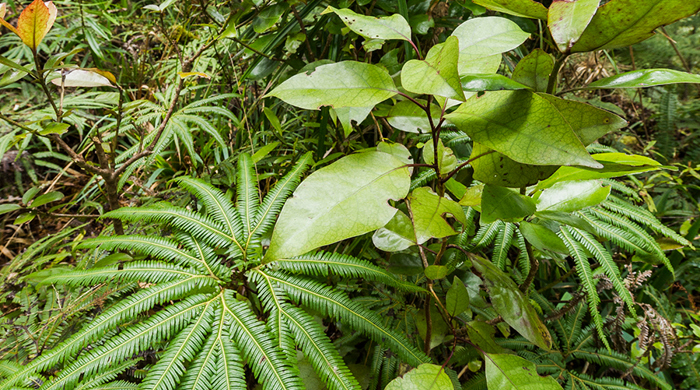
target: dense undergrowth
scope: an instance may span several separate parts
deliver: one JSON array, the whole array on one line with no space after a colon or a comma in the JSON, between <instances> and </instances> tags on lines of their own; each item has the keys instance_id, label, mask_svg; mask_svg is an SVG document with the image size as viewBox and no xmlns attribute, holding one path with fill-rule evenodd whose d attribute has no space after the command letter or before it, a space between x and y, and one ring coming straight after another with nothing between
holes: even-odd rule
<instances>
[{"instance_id":1,"label":"dense undergrowth","mask_svg":"<svg viewBox=\"0 0 700 390\"><path fill-rule=\"evenodd\" d=\"M114 389L165 388L364 389L512 389L528 383L547 389L700 388L700 192L698 39L698 1L673 1L673 13L652 0L599 2L654 11L645 21L657 34L601 44L583 30L598 23L593 14L599 1L577 0L591 14L577 34L547 19L562 2L520 0L515 11L499 0L176 1L69 1L0 4L0 281L0 388ZM498 129L488 125L510 117Z\"/></svg>"}]
</instances>

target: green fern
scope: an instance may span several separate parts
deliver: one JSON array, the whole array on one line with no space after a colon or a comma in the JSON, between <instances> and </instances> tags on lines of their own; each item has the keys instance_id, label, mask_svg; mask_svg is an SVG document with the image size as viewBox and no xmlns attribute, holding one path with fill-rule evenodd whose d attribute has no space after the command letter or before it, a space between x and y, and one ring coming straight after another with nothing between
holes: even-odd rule
<instances>
[{"instance_id":1,"label":"green fern","mask_svg":"<svg viewBox=\"0 0 700 390\"><path fill-rule=\"evenodd\" d=\"M120 209L109 213L105 217L164 225L175 231L170 237L151 237L143 235L101 237L83 242L78 247L128 251L142 255L147 259L122 264L60 273L44 279L42 285L90 286L99 283L144 283L148 286L122 298L64 342L39 356L24 367L6 368L0 389L7 390L56 367L60 368L56 375L41 385L42 390L101 387L115 389L133 389L135 384L120 381L104 384L135 363L132 357L149 349L160 351L158 361L148 369L141 386L150 389L238 389L247 387L244 365L248 366L264 389L302 389L303 384L296 366L296 347L300 348L329 389L361 389L321 326L302 308L308 308L324 314L389 347L403 361L415 366L430 360L403 336L385 326L378 315L349 298L345 293L319 281L316 276L334 275L344 278L361 278L409 292L424 292L420 288L400 280L369 262L338 254L319 252L261 265L264 252L259 238L270 229L277 214L310 162L310 155L306 155L260 202L251 158L244 154L239 161L238 200L234 203L218 190L198 179L180 178L175 182L196 197L203 207L199 212L163 204L149 207ZM392 380L399 360L395 358L386 378ZM149 316L140 321L135 321L141 314L149 312Z\"/></svg>"}]
</instances>

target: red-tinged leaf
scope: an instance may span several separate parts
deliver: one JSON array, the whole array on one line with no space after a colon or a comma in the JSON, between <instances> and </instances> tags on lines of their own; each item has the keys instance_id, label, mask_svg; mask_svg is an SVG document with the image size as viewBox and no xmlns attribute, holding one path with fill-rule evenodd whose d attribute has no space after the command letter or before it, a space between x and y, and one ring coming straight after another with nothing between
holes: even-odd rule
<instances>
[{"instance_id":1,"label":"red-tinged leaf","mask_svg":"<svg viewBox=\"0 0 700 390\"><path fill-rule=\"evenodd\" d=\"M34 0L28 7L23 10L19 17L17 27L17 33L25 44L33 50L36 50L41 41L53 25L57 15L57 10L55 6L52 2L44 2L40 0Z\"/></svg>"}]
</instances>

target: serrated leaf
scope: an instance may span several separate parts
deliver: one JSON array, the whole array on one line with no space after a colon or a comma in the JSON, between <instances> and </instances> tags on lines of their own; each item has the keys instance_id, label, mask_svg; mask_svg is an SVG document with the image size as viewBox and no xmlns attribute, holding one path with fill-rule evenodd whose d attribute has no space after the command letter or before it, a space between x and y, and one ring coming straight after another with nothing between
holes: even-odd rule
<instances>
[{"instance_id":1,"label":"serrated leaf","mask_svg":"<svg viewBox=\"0 0 700 390\"><path fill-rule=\"evenodd\" d=\"M411 28L407 21L401 15L397 14L386 17L377 17L358 14L348 9L339 9L329 6L322 14L333 12L338 15L346 26L359 35L369 39L398 40L411 41Z\"/></svg>"},{"instance_id":2,"label":"serrated leaf","mask_svg":"<svg viewBox=\"0 0 700 390\"><path fill-rule=\"evenodd\" d=\"M680 0L612 0L600 7L581 37L573 47L571 52L584 52L596 50L626 47L642 41L652 36L655 29L694 14L700 10L700 3L696 1Z\"/></svg>"},{"instance_id":3,"label":"serrated leaf","mask_svg":"<svg viewBox=\"0 0 700 390\"><path fill-rule=\"evenodd\" d=\"M446 309L449 314L454 317L469 309L470 305L469 294L463 282L459 278L455 276L452 285L446 295Z\"/></svg>"},{"instance_id":4,"label":"serrated leaf","mask_svg":"<svg viewBox=\"0 0 700 390\"><path fill-rule=\"evenodd\" d=\"M511 390L562 390L561 386L552 376L539 376L536 365L535 364L516 355L510 354L486 354L485 358L486 366L486 378L488 389Z\"/></svg>"},{"instance_id":5,"label":"serrated leaf","mask_svg":"<svg viewBox=\"0 0 700 390\"><path fill-rule=\"evenodd\" d=\"M406 196L410 187L410 173L404 162L387 153L369 151L345 157L332 164L313 173L301 183L292 196L284 205L275 228L264 262L296 256L325 245L372 231L386 225L393 217L397 210L386 203L390 199L398 200Z\"/></svg>"},{"instance_id":6,"label":"serrated leaf","mask_svg":"<svg viewBox=\"0 0 700 390\"><path fill-rule=\"evenodd\" d=\"M548 10L548 26L552 37L561 53L568 52L578 40L581 36L595 14L599 4L600 0L554 0Z\"/></svg>"},{"instance_id":7,"label":"serrated leaf","mask_svg":"<svg viewBox=\"0 0 700 390\"><path fill-rule=\"evenodd\" d=\"M622 125L613 114L581 103L568 101L544 94L537 94L527 91L498 91L485 93L482 97L472 97L450 114L446 115L447 119L469 135L474 141L502 153L520 163L536 165L581 165L599 169L602 165L590 157L577 134L584 134L585 138L618 128Z\"/></svg>"},{"instance_id":8,"label":"serrated leaf","mask_svg":"<svg viewBox=\"0 0 700 390\"><path fill-rule=\"evenodd\" d=\"M644 69L624 73L601 79L587 85L584 89L602 89L625 88L641 88L662 85L685 83L700 83L700 75L694 74L668 69Z\"/></svg>"},{"instance_id":9,"label":"serrated leaf","mask_svg":"<svg viewBox=\"0 0 700 390\"><path fill-rule=\"evenodd\" d=\"M303 73L293 76L281 84L265 97L274 96L292 105L306 109L318 109L323 106L330 106L334 108L347 107L371 107L393 96L397 93L395 84L387 72L378 66L352 61L343 62L319 66L310 74Z\"/></svg>"},{"instance_id":10,"label":"serrated leaf","mask_svg":"<svg viewBox=\"0 0 700 390\"><path fill-rule=\"evenodd\" d=\"M435 95L462 101L465 100L458 73L459 46L458 39L452 35L444 43L433 46L429 51L424 60L410 60L403 67L401 74L401 81L402 85L407 91L418 94L424 94Z\"/></svg>"},{"instance_id":11,"label":"serrated leaf","mask_svg":"<svg viewBox=\"0 0 700 390\"><path fill-rule=\"evenodd\" d=\"M459 39L459 74L476 73L490 73L488 72L472 72L473 62L480 59L491 58L489 63L493 63L496 57L500 65L500 54L514 49L522 44L531 35L522 30L517 24L510 20L500 17L481 17L468 20L454 30L452 35Z\"/></svg>"},{"instance_id":12,"label":"serrated leaf","mask_svg":"<svg viewBox=\"0 0 700 390\"><path fill-rule=\"evenodd\" d=\"M449 377L441 366L427 363L421 365L407 373L402 377L397 378L393 380L386 386L384 390L452 390L453 386Z\"/></svg>"},{"instance_id":13,"label":"serrated leaf","mask_svg":"<svg viewBox=\"0 0 700 390\"><path fill-rule=\"evenodd\" d=\"M489 261L475 256L471 258L473 266L483 275L483 280L493 304L494 310L503 317L504 321L529 341L546 350L550 349L552 345L552 339L547 328L539 317L537 312L530 303L528 298L520 291L511 278Z\"/></svg>"},{"instance_id":14,"label":"serrated leaf","mask_svg":"<svg viewBox=\"0 0 700 390\"><path fill-rule=\"evenodd\" d=\"M373 234L372 239L375 246L379 249L388 252L395 252L404 250L415 244L415 235L412 222L408 216L399 210L390 221L383 227L379 229Z\"/></svg>"},{"instance_id":15,"label":"serrated leaf","mask_svg":"<svg viewBox=\"0 0 700 390\"><path fill-rule=\"evenodd\" d=\"M547 9L542 4L532 0L473 0L474 3L489 9L520 17L547 20Z\"/></svg>"},{"instance_id":16,"label":"serrated leaf","mask_svg":"<svg viewBox=\"0 0 700 390\"><path fill-rule=\"evenodd\" d=\"M54 4L50 1L45 3L40 0L35 0L23 10L18 19L16 31L23 42L34 51L35 51L45 36L54 24L57 14L57 10Z\"/></svg>"},{"instance_id":17,"label":"serrated leaf","mask_svg":"<svg viewBox=\"0 0 700 390\"><path fill-rule=\"evenodd\" d=\"M485 224L500 220L507 222L518 222L523 218L534 213L536 210L535 202L529 197L520 194L514 190L507 188L486 184L482 192L481 213L481 222Z\"/></svg>"},{"instance_id":18,"label":"serrated leaf","mask_svg":"<svg viewBox=\"0 0 700 390\"><path fill-rule=\"evenodd\" d=\"M413 223L415 231L416 243L421 244L431 238L441 238L456 234L452 227L447 222L444 218L448 214L456 219L461 223L466 224L466 217L462 208L458 203L444 197L440 197L427 187L422 187L414 190L408 198L409 204L413 217Z\"/></svg>"},{"instance_id":19,"label":"serrated leaf","mask_svg":"<svg viewBox=\"0 0 700 390\"><path fill-rule=\"evenodd\" d=\"M559 182L548 188L543 191L537 200L537 211L572 212L597 205L605 200L609 195L611 190L611 186L603 186L598 180L588 180L586 181L567 181Z\"/></svg>"},{"instance_id":20,"label":"serrated leaf","mask_svg":"<svg viewBox=\"0 0 700 390\"><path fill-rule=\"evenodd\" d=\"M437 156L438 160L437 163L440 174L445 175L449 173L458 166L457 159L452 150L444 146L441 139L438 139ZM430 140L423 146L423 158L426 164L433 165L435 164L435 151L432 140Z\"/></svg>"},{"instance_id":21,"label":"serrated leaf","mask_svg":"<svg viewBox=\"0 0 700 390\"><path fill-rule=\"evenodd\" d=\"M545 92L548 85L549 78L554 68L554 60L551 54L549 54L538 48L534 50L529 54L518 62L513 72L512 79L531 88L537 92Z\"/></svg>"},{"instance_id":22,"label":"serrated leaf","mask_svg":"<svg viewBox=\"0 0 700 390\"><path fill-rule=\"evenodd\" d=\"M33 200L29 206L31 208L36 208L49 203L63 199L64 195L58 191L54 191L39 196Z\"/></svg>"}]
</instances>

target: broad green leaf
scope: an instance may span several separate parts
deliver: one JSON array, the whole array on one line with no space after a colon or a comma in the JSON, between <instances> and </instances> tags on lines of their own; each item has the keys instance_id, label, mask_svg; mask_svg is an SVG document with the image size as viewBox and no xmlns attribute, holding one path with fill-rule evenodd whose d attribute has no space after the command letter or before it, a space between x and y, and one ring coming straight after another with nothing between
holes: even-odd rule
<instances>
[{"instance_id":1,"label":"broad green leaf","mask_svg":"<svg viewBox=\"0 0 700 390\"><path fill-rule=\"evenodd\" d=\"M531 362L516 355L510 354L486 354L485 358L486 366L486 378L488 389L509 390L562 390L561 386L552 376L545 376L543 377L538 374L536 365Z\"/></svg>"},{"instance_id":2,"label":"broad green leaf","mask_svg":"<svg viewBox=\"0 0 700 390\"><path fill-rule=\"evenodd\" d=\"M446 309L449 314L454 317L469 309L470 305L469 298L469 294L463 282L459 278L455 276L453 282L446 295Z\"/></svg>"},{"instance_id":3,"label":"broad green leaf","mask_svg":"<svg viewBox=\"0 0 700 390\"><path fill-rule=\"evenodd\" d=\"M65 133L66 131L70 126L69 124L64 123L50 122L48 125L44 126L43 131L42 129L39 133L40 135L59 134L59 135Z\"/></svg>"},{"instance_id":4,"label":"broad green leaf","mask_svg":"<svg viewBox=\"0 0 700 390\"><path fill-rule=\"evenodd\" d=\"M548 228L540 224L532 223L522 221L519 226L520 231L528 242L529 242L536 248L540 250L547 250L568 255L568 250L559 236Z\"/></svg>"},{"instance_id":5,"label":"broad green leaf","mask_svg":"<svg viewBox=\"0 0 700 390\"><path fill-rule=\"evenodd\" d=\"M502 59L502 53L484 57L471 57L465 58L465 56L461 55L458 69L460 75L473 74L494 74L499 70Z\"/></svg>"},{"instance_id":6,"label":"broad green leaf","mask_svg":"<svg viewBox=\"0 0 700 390\"><path fill-rule=\"evenodd\" d=\"M481 222L485 224L500 220L507 222L518 222L523 218L534 213L536 210L535 202L530 198L520 194L514 190L507 188L486 184L482 192L481 215Z\"/></svg>"},{"instance_id":7,"label":"broad green leaf","mask_svg":"<svg viewBox=\"0 0 700 390\"><path fill-rule=\"evenodd\" d=\"M502 75L494 74L480 74L476 75L468 74L460 78L464 92L465 91L477 92L486 91L515 90L526 89L530 89L529 87Z\"/></svg>"},{"instance_id":8,"label":"broad green leaf","mask_svg":"<svg viewBox=\"0 0 700 390\"><path fill-rule=\"evenodd\" d=\"M471 259L474 267L482 274L485 287L487 288L494 309L504 320L508 324L529 341L546 350L550 349L552 345L552 339L547 328L538 316L537 311L533 308L528 299L518 288L511 278L489 261L474 255ZM498 386L493 388L500 389Z\"/></svg>"},{"instance_id":9,"label":"broad green leaf","mask_svg":"<svg viewBox=\"0 0 700 390\"><path fill-rule=\"evenodd\" d=\"M259 34L265 32L281 19L280 18L285 11L287 7L286 3L282 2L263 9L253 21L252 25L255 32Z\"/></svg>"},{"instance_id":10,"label":"broad green leaf","mask_svg":"<svg viewBox=\"0 0 700 390\"><path fill-rule=\"evenodd\" d=\"M306 109L318 109L323 106L330 106L334 108L347 107L371 107L393 96L397 93L393 80L385 70L375 65L352 61L343 62L319 66L310 74L302 73L294 76L285 81L265 96L274 96L292 105Z\"/></svg>"},{"instance_id":11,"label":"broad green leaf","mask_svg":"<svg viewBox=\"0 0 700 390\"><path fill-rule=\"evenodd\" d=\"M609 195L611 190L610 186L604 186L597 180L589 180L585 181L567 181L559 182L548 188L543 191L537 200L537 211L574 212L585 208L594 206L604 201Z\"/></svg>"},{"instance_id":12,"label":"broad green leaf","mask_svg":"<svg viewBox=\"0 0 700 390\"><path fill-rule=\"evenodd\" d=\"M643 69L624 73L598 80L586 86L585 89L602 89L625 88L641 88L662 85L684 83L700 83L700 75L693 74L669 69Z\"/></svg>"},{"instance_id":13,"label":"broad green leaf","mask_svg":"<svg viewBox=\"0 0 700 390\"><path fill-rule=\"evenodd\" d=\"M402 161L406 164L411 164L414 162L411 153L405 145L399 143L381 142L376 145L376 150L380 152L387 153ZM371 152L371 148L366 150ZM408 170L412 172L412 168Z\"/></svg>"},{"instance_id":14,"label":"broad green leaf","mask_svg":"<svg viewBox=\"0 0 700 390\"><path fill-rule=\"evenodd\" d=\"M22 198L22 202L24 205L28 205L29 203L36 195L40 190L40 187L32 187L23 194Z\"/></svg>"},{"instance_id":15,"label":"broad green leaf","mask_svg":"<svg viewBox=\"0 0 700 390\"><path fill-rule=\"evenodd\" d=\"M495 11L502 12L511 15L528 18L547 20L547 9L542 4L532 0L473 0L474 3Z\"/></svg>"},{"instance_id":16,"label":"broad green leaf","mask_svg":"<svg viewBox=\"0 0 700 390\"><path fill-rule=\"evenodd\" d=\"M412 102L405 100L399 102L392 107L387 116L387 120L391 126L403 131L415 133L425 133L431 131L431 124L425 111ZM432 119L437 123L441 114L440 108L435 105L430 105Z\"/></svg>"},{"instance_id":17,"label":"broad green leaf","mask_svg":"<svg viewBox=\"0 0 700 390\"><path fill-rule=\"evenodd\" d=\"M437 161L438 169L441 175L446 175L458 166L458 162L456 157L451 149L444 146L441 139L438 139L437 152ZM432 140L429 139L423 147L423 158L426 164L433 165L435 164L435 149Z\"/></svg>"},{"instance_id":18,"label":"broad green leaf","mask_svg":"<svg viewBox=\"0 0 700 390\"><path fill-rule=\"evenodd\" d=\"M409 217L401 211L398 211L390 221L386 225L375 232L372 238L374 245L379 249L386 252L395 252L404 250L415 244L414 240L415 236L413 225Z\"/></svg>"},{"instance_id":19,"label":"broad green leaf","mask_svg":"<svg viewBox=\"0 0 700 390\"><path fill-rule=\"evenodd\" d=\"M24 213L17 217L13 223L13 224L17 225L22 224L28 222L32 220L36 217L36 213L34 212L26 212L28 213Z\"/></svg>"},{"instance_id":20,"label":"broad green leaf","mask_svg":"<svg viewBox=\"0 0 700 390\"><path fill-rule=\"evenodd\" d=\"M427 187L422 187L414 190L408 198L409 206L412 212L416 243L421 244L431 238L441 238L456 234L456 233L450 225L444 218L447 213L462 223L466 225L466 217L462 208L458 203L444 197L440 197Z\"/></svg>"},{"instance_id":21,"label":"broad green leaf","mask_svg":"<svg viewBox=\"0 0 700 390\"><path fill-rule=\"evenodd\" d=\"M352 122L361 123L369 114L373 107L369 106L367 107L339 107L334 109L335 112L339 121L343 127L345 138L352 132Z\"/></svg>"},{"instance_id":22,"label":"broad green leaf","mask_svg":"<svg viewBox=\"0 0 700 390\"><path fill-rule=\"evenodd\" d=\"M428 53L425 60L410 60L403 67L401 74L401 81L403 88L412 93L435 95L462 101L465 100L458 73L459 46L458 39L452 35L444 43L433 46Z\"/></svg>"},{"instance_id":23,"label":"broad green leaf","mask_svg":"<svg viewBox=\"0 0 700 390\"><path fill-rule=\"evenodd\" d=\"M484 186L484 184L480 184L468 188L464 191L463 195L460 199L459 204L463 206L473 207L477 208L477 211L481 211L481 203Z\"/></svg>"},{"instance_id":24,"label":"broad green leaf","mask_svg":"<svg viewBox=\"0 0 700 390\"><path fill-rule=\"evenodd\" d=\"M569 112L569 108L574 108L566 102L559 103L557 98L544 96L527 91L496 91L486 93L480 97L473 97L459 107L453 113L446 115L447 119L469 135L474 141L502 153L519 163L538 165L582 165L597 168L602 165L592 159L585 149L584 145L576 134L576 130L581 126L592 127L596 130L614 128L610 123L609 113L589 106L590 110L583 112ZM586 120L581 124L575 122L576 119ZM569 102L584 106L587 105L577 102ZM562 113L562 107L568 109Z\"/></svg>"},{"instance_id":25,"label":"broad green leaf","mask_svg":"<svg viewBox=\"0 0 700 390\"><path fill-rule=\"evenodd\" d=\"M450 271L448 267L441 265L431 265L426 267L424 271L426 277L432 280L437 280L445 278L449 273Z\"/></svg>"},{"instance_id":26,"label":"broad green leaf","mask_svg":"<svg viewBox=\"0 0 700 390\"><path fill-rule=\"evenodd\" d=\"M17 204L0 204L0 215L4 214L17 210L21 208L21 206Z\"/></svg>"},{"instance_id":27,"label":"broad green leaf","mask_svg":"<svg viewBox=\"0 0 700 390\"><path fill-rule=\"evenodd\" d=\"M700 2L693 0L611 0L599 9L578 41L572 48L572 52L579 52L626 47L642 41L652 36L655 29L694 14L700 10Z\"/></svg>"},{"instance_id":28,"label":"broad green leaf","mask_svg":"<svg viewBox=\"0 0 700 390\"><path fill-rule=\"evenodd\" d=\"M441 366L426 363L421 365L405 374L403 377L399 377L393 380L386 386L384 390L453 390L452 382Z\"/></svg>"},{"instance_id":29,"label":"broad green leaf","mask_svg":"<svg viewBox=\"0 0 700 390\"><path fill-rule=\"evenodd\" d=\"M31 71L31 70L12 61L2 56L0 56L0 64L20 71L26 73L32 72Z\"/></svg>"},{"instance_id":30,"label":"broad green leaf","mask_svg":"<svg viewBox=\"0 0 700 390\"><path fill-rule=\"evenodd\" d=\"M399 200L407 195L410 185L410 173L404 162L389 154L375 151L369 151L345 157L313 173L299 185L293 195L284 205L272 236L270 246L264 259L265 263L281 258L287 258L305 253L313 249L372 231L386 225L393 217L397 210L388 204L389 199Z\"/></svg>"},{"instance_id":31,"label":"broad green leaf","mask_svg":"<svg viewBox=\"0 0 700 390\"><path fill-rule=\"evenodd\" d=\"M539 181L547 178L553 174L560 166L535 165L523 164L515 161L507 156L497 152L487 154L491 149L474 141L472 152L473 157L481 156L470 163L474 171L474 179L478 180L484 183L505 187L518 188L526 187L535 184Z\"/></svg>"},{"instance_id":32,"label":"broad green leaf","mask_svg":"<svg viewBox=\"0 0 700 390\"><path fill-rule=\"evenodd\" d=\"M35 51L45 36L54 24L57 14L57 10L54 4L50 1L45 3L40 0L35 0L23 10L18 19L16 31L23 42L34 51Z\"/></svg>"},{"instance_id":33,"label":"broad green leaf","mask_svg":"<svg viewBox=\"0 0 700 390\"><path fill-rule=\"evenodd\" d=\"M496 330L494 326L482 321L470 321L466 327L470 341L476 345L481 351L488 353L504 353L508 351L496 343L494 336Z\"/></svg>"},{"instance_id":34,"label":"broad green leaf","mask_svg":"<svg viewBox=\"0 0 700 390\"><path fill-rule=\"evenodd\" d=\"M545 92L548 84L549 79L554 67L554 60L551 54L549 54L538 48L534 50L529 54L518 62L513 72L512 79L531 88L537 92Z\"/></svg>"},{"instance_id":35,"label":"broad green leaf","mask_svg":"<svg viewBox=\"0 0 700 390\"><path fill-rule=\"evenodd\" d=\"M377 17L358 14L348 9L339 9L329 6L322 14L333 12L340 17L344 24L354 32L363 37L369 39L398 40L411 41L411 29L407 21L401 15L396 14L386 17Z\"/></svg>"},{"instance_id":36,"label":"broad green leaf","mask_svg":"<svg viewBox=\"0 0 700 390\"><path fill-rule=\"evenodd\" d=\"M36 208L51 202L60 200L65 196L60 192L54 191L39 196L33 200L29 206L31 208Z\"/></svg>"},{"instance_id":37,"label":"broad green leaf","mask_svg":"<svg viewBox=\"0 0 700 390\"><path fill-rule=\"evenodd\" d=\"M660 163L647 157L636 155L627 155L623 153L604 153L591 155L592 157L603 165L603 169L588 169L581 167L561 167L549 178L538 183L537 188L541 189L550 187L558 182L573 180L587 180L617 177L637 173L658 170L662 168Z\"/></svg>"},{"instance_id":38,"label":"broad green leaf","mask_svg":"<svg viewBox=\"0 0 700 390\"><path fill-rule=\"evenodd\" d=\"M530 35L522 30L515 22L501 17L481 17L468 20L455 29L452 35L459 39L459 74L476 73L492 73L487 71L474 72L474 62L487 61L482 66L492 67L496 60L500 65L500 54L514 49L522 44Z\"/></svg>"},{"instance_id":39,"label":"broad green leaf","mask_svg":"<svg viewBox=\"0 0 700 390\"><path fill-rule=\"evenodd\" d=\"M600 0L554 0L548 10L548 26L552 37L560 51L564 53L569 51L581 36L595 14L599 4Z\"/></svg>"}]
</instances>

